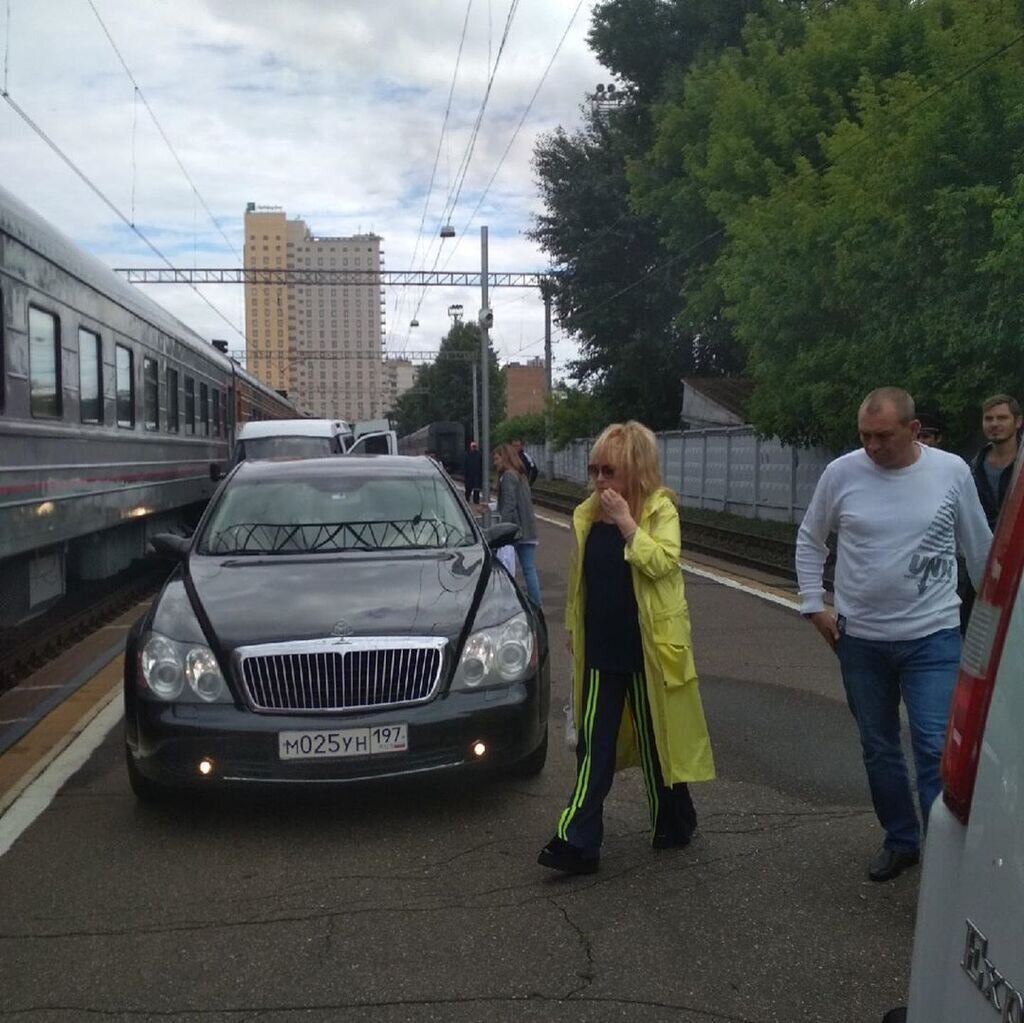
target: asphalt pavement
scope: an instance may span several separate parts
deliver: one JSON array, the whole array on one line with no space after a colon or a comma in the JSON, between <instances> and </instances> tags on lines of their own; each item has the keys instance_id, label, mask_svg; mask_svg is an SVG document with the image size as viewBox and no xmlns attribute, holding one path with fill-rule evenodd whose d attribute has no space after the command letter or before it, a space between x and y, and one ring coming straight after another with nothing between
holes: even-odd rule
<instances>
[{"instance_id":1,"label":"asphalt pavement","mask_svg":"<svg viewBox=\"0 0 1024 1023\"><path fill-rule=\"evenodd\" d=\"M39 1023L68 1020L334 1021L617 1020L767 1023L837 1020L879 1023L884 1011L904 1000L912 938L917 872L880 886L866 880L866 864L881 838L871 810L855 735L832 654L796 612L690 574L687 578L697 664L720 778L693 788L700 821L699 835L686 851L652 851L639 772L620 774L606 806L606 843L598 875L563 879L535 865L573 781L573 755L563 744L562 717L570 670L561 623L569 534L542 521L538 562L553 642L552 743L547 768L531 781L425 782L350 790L332 796L208 799L160 808L137 806L125 778L119 725L0 862L0 1022Z\"/></svg>"}]
</instances>

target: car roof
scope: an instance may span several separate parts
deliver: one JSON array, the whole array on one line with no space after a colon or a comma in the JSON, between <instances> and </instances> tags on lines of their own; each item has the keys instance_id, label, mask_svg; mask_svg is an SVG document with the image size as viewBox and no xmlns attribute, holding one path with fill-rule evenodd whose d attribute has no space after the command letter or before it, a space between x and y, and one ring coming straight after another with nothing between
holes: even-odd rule
<instances>
[{"instance_id":1,"label":"car roof","mask_svg":"<svg viewBox=\"0 0 1024 1023\"><path fill-rule=\"evenodd\" d=\"M322 458L272 459L241 462L235 478L256 479L309 479L314 478L374 475L383 478L420 478L440 475L440 470L433 460L425 456L383 455L336 455Z\"/></svg>"},{"instance_id":2,"label":"car roof","mask_svg":"<svg viewBox=\"0 0 1024 1023\"><path fill-rule=\"evenodd\" d=\"M237 436L237 440L249 440L268 437L285 436L330 437L349 431L349 426L345 421L322 419L278 419L249 422L240 427Z\"/></svg>"}]
</instances>

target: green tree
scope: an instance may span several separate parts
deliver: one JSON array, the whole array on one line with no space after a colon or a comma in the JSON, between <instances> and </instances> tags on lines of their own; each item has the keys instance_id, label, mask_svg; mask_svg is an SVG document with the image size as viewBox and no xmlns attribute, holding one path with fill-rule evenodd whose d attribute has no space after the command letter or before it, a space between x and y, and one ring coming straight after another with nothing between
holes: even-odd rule
<instances>
[{"instance_id":1,"label":"green tree","mask_svg":"<svg viewBox=\"0 0 1024 1023\"><path fill-rule=\"evenodd\" d=\"M751 412L760 429L794 442L821 442L838 449L853 443L856 406L869 388L895 383L944 413L954 444L976 430L978 400L987 392L1019 387L1023 321L1021 303L1021 172L1024 167L1024 69L1020 45L993 55L1022 31L1021 12L996 0L950 0L929 4L877 0L854 0L794 29L764 22L749 25L743 48L690 76L676 109L661 111L658 160L667 167L673 151L688 169L679 191L695 188L725 226L725 242L708 275L725 299L725 310L747 350L756 388Z\"/></svg>"},{"instance_id":2,"label":"green tree","mask_svg":"<svg viewBox=\"0 0 1024 1023\"><path fill-rule=\"evenodd\" d=\"M559 129L541 138L535 150L535 167L545 210L531 233L563 273L557 282L556 301L559 320L580 344L581 357L571 368L574 379L598 396L612 418L639 418L655 428L674 427L678 421L683 375L734 371L742 364L742 355L732 341L730 324L703 317L697 330L685 313L684 281L693 268L676 247L664 245L656 206L639 207L634 201L626 168L641 159L652 145L652 105L669 75L738 38L746 17L771 0L609 0L595 7L590 43L612 75L625 83L619 108L609 110L592 106L585 110L583 129L571 134Z\"/></svg>"},{"instance_id":3,"label":"green tree","mask_svg":"<svg viewBox=\"0 0 1024 1023\"><path fill-rule=\"evenodd\" d=\"M554 385L550 399L552 422L552 433L550 438L556 450L560 450L574 439L594 436L613 419L600 398L590 392L564 383Z\"/></svg>"},{"instance_id":4,"label":"green tree","mask_svg":"<svg viewBox=\"0 0 1024 1023\"><path fill-rule=\"evenodd\" d=\"M405 435L434 421L457 421L463 423L467 438L472 435L472 368L479 365L480 331L476 323L455 323L442 341L435 363L419 367L414 386L407 394L400 396L392 413L396 421L398 434ZM505 395L505 380L492 346L489 350L490 419L492 429L504 417Z\"/></svg>"},{"instance_id":5,"label":"green tree","mask_svg":"<svg viewBox=\"0 0 1024 1023\"><path fill-rule=\"evenodd\" d=\"M507 443L516 438L521 438L527 443L543 443L546 433L545 414L541 413L530 413L505 419L498 423L491 434L491 441L492 445Z\"/></svg>"}]
</instances>

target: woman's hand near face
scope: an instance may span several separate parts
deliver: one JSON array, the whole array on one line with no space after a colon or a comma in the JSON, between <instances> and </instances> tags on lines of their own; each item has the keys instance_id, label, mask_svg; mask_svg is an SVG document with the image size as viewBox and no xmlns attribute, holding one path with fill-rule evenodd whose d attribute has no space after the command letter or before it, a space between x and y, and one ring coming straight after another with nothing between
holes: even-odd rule
<instances>
[{"instance_id":1,"label":"woman's hand near face","mask_svg":"<svg viewBox=\"0 0 1024 1023\"><path fill-rule=\"evenodd\" d=\"M629 535L637 527L633 519L627 501L617 492L609 488L601 491L599 497L602 513L614 523L624 535Z\"/></svg>"}]
</instances>

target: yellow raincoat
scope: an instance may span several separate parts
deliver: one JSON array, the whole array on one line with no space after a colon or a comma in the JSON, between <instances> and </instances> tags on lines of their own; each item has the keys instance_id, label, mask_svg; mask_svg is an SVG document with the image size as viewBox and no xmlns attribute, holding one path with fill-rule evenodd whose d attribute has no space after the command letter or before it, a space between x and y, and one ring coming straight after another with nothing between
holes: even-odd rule
<instances>
[{"instance_id":1,"label":"yellow raincoat","mask_svg":"<svg viewBox=\"0 0 1024 1023\"><path fill-rule=\"evenodd\" d=\"M679 564L681 538L677 506L667 491L658 490L645 501L636 532L625 548L625 558L630 566L639 615L646 683L664 784L710 780L715 774L709 735L706 727L692 652L690 619ZM573 708L578 730L581 726L585 648L584 625L585 600L582 557L598 498L595 492L575 509L572 522L577 545L569 566L565 626L573 642ZM627 700L617 741L616 770L640 764L631 712Z\"/></svg>"}]
</instances>

